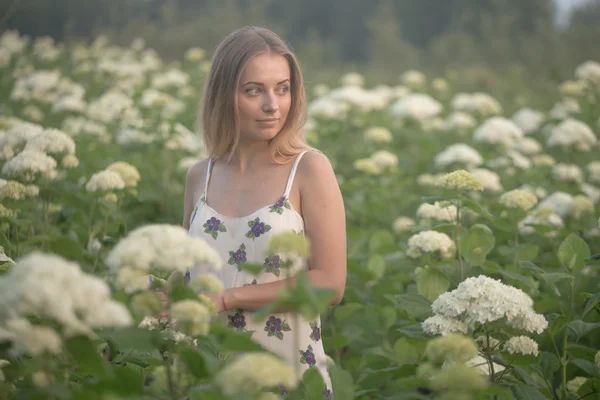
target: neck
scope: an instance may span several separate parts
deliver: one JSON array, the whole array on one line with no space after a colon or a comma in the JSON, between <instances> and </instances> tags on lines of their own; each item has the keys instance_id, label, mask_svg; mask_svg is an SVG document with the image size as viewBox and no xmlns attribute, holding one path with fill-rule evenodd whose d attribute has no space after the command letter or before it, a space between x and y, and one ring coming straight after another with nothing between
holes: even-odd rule
<instances>
[{"instance_id":1,"label":"neck","mask_svg":"<svg viewBox=\"0 0 600 400\"><path fill-rule=\"evenodd\" d=\"M225 161L231 156L228 166L233 168L242 174L254 170L258 167L262 167L266 164L271 164L272 162L270 158L268 147L268 142L264 141L254 141L256 142L244 143L240 142L233 153L227 153L222 157Z\"/></svg>"}]
</instances>

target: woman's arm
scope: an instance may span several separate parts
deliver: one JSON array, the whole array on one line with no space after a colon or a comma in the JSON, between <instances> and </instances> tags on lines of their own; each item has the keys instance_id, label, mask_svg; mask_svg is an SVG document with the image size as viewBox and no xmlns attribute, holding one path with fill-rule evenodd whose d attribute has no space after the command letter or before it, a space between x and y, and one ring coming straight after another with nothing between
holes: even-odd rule
<instances>
[{"instance_id":1,"label":"woman's arm","mask_svg":"<svg viewBox=\"0 0 600 400\"><path fill-rule=\"evenodd\" d=\"M295 178L300 188L302 212L305 224L305 233L310 240L311 250L311 255L308 261L309 269L307 276L310 283L314 287L335 289L336 295L331 304L338 304L343 297L346 281L346 231L344 206L342 196L332 166L324 155L314 152L309 152L302 158ZM296 278L292 277L274 282L227 289L223 294L228 309L238 308L250 310L256 310L273 302L278 292L296 284ZM221 299L214 297L214 301L220 311L224 311Z\"/></svg>"},{"instance_id":2,"label":"woman's arm","mask_svg":"<svg viewBox=\"0 0 600 400\"><path fill-rule=\"evenodd\" d=\"M195 201L195 196L198 192L199 188L203 188L205 183L206 175L206 169L208 166L208 160L204 159L194 164L188 171L186 177L183 217L182 226L188 231L190 227L190 220L196 200Z\"/></svg>"}]
</instances>

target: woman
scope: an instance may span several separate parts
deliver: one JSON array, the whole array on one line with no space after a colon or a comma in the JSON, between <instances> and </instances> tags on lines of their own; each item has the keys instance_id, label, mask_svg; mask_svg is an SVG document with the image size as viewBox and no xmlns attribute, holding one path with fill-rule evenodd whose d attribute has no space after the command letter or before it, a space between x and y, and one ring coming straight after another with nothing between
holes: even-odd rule
<instances>
[{"instance_id":1,"label":"woman","mask_svg":"<svg viewBox=\"0 0 600 400\"><path fill-rule=\"evenodd\" d=\"M208 157L191 167L187 175L183 224L193 236L201 237L218 250L224 262L222 269L216 272L226 288L221 295L211 297L224 321L231 328L254 332L251 338L303 371L310 367L317 368L325 379L328 397L330 385L320 331L320 317L309 322L298 315L285 312L275 313L260 323L253 322L252 312L275 301L277 292L294 284L294 278L280 270L280 256L266 252L270 238L277 233L293 231L307 236L311 244L307 276L313 286L334 289L336 294L332 304L338 304L343 296L346 279L346 250L345 217L343 201L332 167L325 156L309 147L304 141L301 130L306 118L306 99L301 71L293 53L277 35L265 28L249 27L232 32L217 48L205 86L201 120ZM237 268L244 262L264 265L264 269L257 277ZM193 276L203 271L198 268L191 272Z\"/></svg>"}]
</instances>

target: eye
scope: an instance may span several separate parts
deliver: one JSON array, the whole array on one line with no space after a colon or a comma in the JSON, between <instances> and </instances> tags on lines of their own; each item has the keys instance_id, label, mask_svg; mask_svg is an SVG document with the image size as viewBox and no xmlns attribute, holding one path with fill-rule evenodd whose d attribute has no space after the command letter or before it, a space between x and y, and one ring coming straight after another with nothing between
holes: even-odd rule
<instances>
[{"instance_id":1,"label":"eye","mask_svg":"<svg viewBox=\"0 0 600 400\"><path fill-rule=\"evenodd\" d=\"M254 96L259 94L259 89L257 88L250 88L245 91L248 95Z\"/></svg>"},{"instance_id":2,"label":"eye","mask_svg":"<svg viewBox=\"0 0 600 400\"><path fill-rule=\"evenodd\" d=\"M287 86L283 86L279 88L279 93L283 95L284 94L285 94L290 91L288 90L291 89Z\"/></svg>"}]
</instances>

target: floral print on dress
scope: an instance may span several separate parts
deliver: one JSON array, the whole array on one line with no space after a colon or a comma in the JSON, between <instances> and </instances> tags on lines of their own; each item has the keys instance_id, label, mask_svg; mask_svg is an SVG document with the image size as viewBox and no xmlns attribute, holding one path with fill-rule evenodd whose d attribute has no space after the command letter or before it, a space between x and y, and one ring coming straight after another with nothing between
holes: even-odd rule
<instances>
[{"instance_id":1,"label":"floral print on dress","mask_svg":"<svg viewBox=\"0 0 600 400\"><path fill-rule=\"evenodd\" d=\"M269 257L265 258L265 261L263 265L265 267L264 271L267 272L272 273L279 278L280 274L280 267L281 259L279 255L274 255Z\"/></svg>"},{"instance_id":2,"label":"floral print on dress","mask_svg":"<svg viewBox=\"0 0 600 400\"><path fill-rule=\"evenodd\" d=\"M299 350L301 357L300 361L302 364L306 364L310 367L314 367L316 365L316 361L312 346L308 344L307 351Z\"/></svg>"},{"instance_id":3,"label":"floral print on dress","mask_svg":"<svg viewBox=\"0 0 600 400\"><path fill-rule=\"evenodd\" d=\"M271 231L271 226L267 225L263 222L261 222L259 216L255 219L247 222L250 229L245 236L253 240L259 237L265 233Z\"/></svg>"},{"instance_id":4,"label":"floral print on dress","mask_svg":"<svg viewBox=\"0 0 600 400\"><path fill-rule=\"evenodd\" d=\"M311 330L310 338L315 342L320 340L321 338L321 331L319 326L318 325L317 321L314 321L309 324L312 331Z\"/></svg>"},{"instance_id":5,"label":"floral print on dress","mask_svg":"<svg viewBox=\"0 0 600 400\"><path fill-rule=\"evenodd\" d=\"M194 220L196 215L199 208L199 207L197 204L193 211L192 215L190 219L190 225L192 224Z\"/></svg>"},{"instance_id":6,"label":"floral print on dress","mask_svg":"<svg viewBox=\"0 0 600 400\"><path fill-rule=\"evenodd\" d=\"M327 399L331 399L331 391L330 389L326 387L324 391L324 397Z\"/></svg>"},{"instance_id":7,"label":"floral print on dress","mask_svg":"<svg viewBox=\"0 0 600 400\"><path fill-rule=\"evenodd\" d=\"M230 257L228 261L229 266L230 265L234 265L238 266L238 271L239 269L239 265L247 261L246 246L242 243L238 249L239 250L233 251L229 251L229 255Z\"/></svg>"},{"instance_id":8,"label":"floral print on dress","mask_svg":"<svg viewBox=\"0 0 600 400\"><path fill-rule=\"evenodd\" d=\"M242 286L245 286L255 285L257 284L257 280L256 279L252 279L254 280L250 283L247 283Z\"/></svg>"},{"instance_id":9,"label":"floral print on dress","mask_svg":"<svg viewBox=\"0 0 600 400\"><path fill-rule=\"evenodd\" d=\"M227 315L229 321L228 322L228 327L231 327L240 330L245 330L246 325L246 321L244 313L244 310L238 308L236 313L232 315Z\"/></svg>"},{"instance_id":10,"label":"floral print on dress","mask_svg":"<svg viewBox=\"0 0 600 400\"><path fill-rule=\"evenodd\" d=\"M186 271L185 275L184 276L184 284L188 285L190 283L191 279L191 275L190 271Z\"/></svg>"},{"instance_id":11,"label":"floral print on dress","mask_svg":"<svg viewBox=\"0 0 600 400\"><path fill-rule=\"evenodd\" d=\"M218 236L219 232L225 232L227 231L225 226L223 222L215 217L211 217L211 218L207 220L205 224L203 224L204 229L205 228L204 232L210 235L216 240Z\"/></svg>"},{"instance_id":12,"label":"floral print on dress","mask_svg":"<svg viewBox=\"0 0 600 400\"><path fill-rule=\"evenodd\" d=\"M288 198L284 196L279 199L279 200L269 207L269 212L274 212L280 215L282 215L284 210L283 209L285 208L289 210L291 207Z\"/></svg>"},{"instance_id":13,"label":"floral print on dress","mask_svg":"<svg viewBox=\"0 0 600 400\"><path fill-rule=\"evenodd\" d=\"M279 318L274 316L270 316L265 325L264 331L267 332L269 337L274 336L281 340L283 340L284 335L283 332L292 331L289 325L284 319L283 321Z\"/></svg>"}]
</instances>

